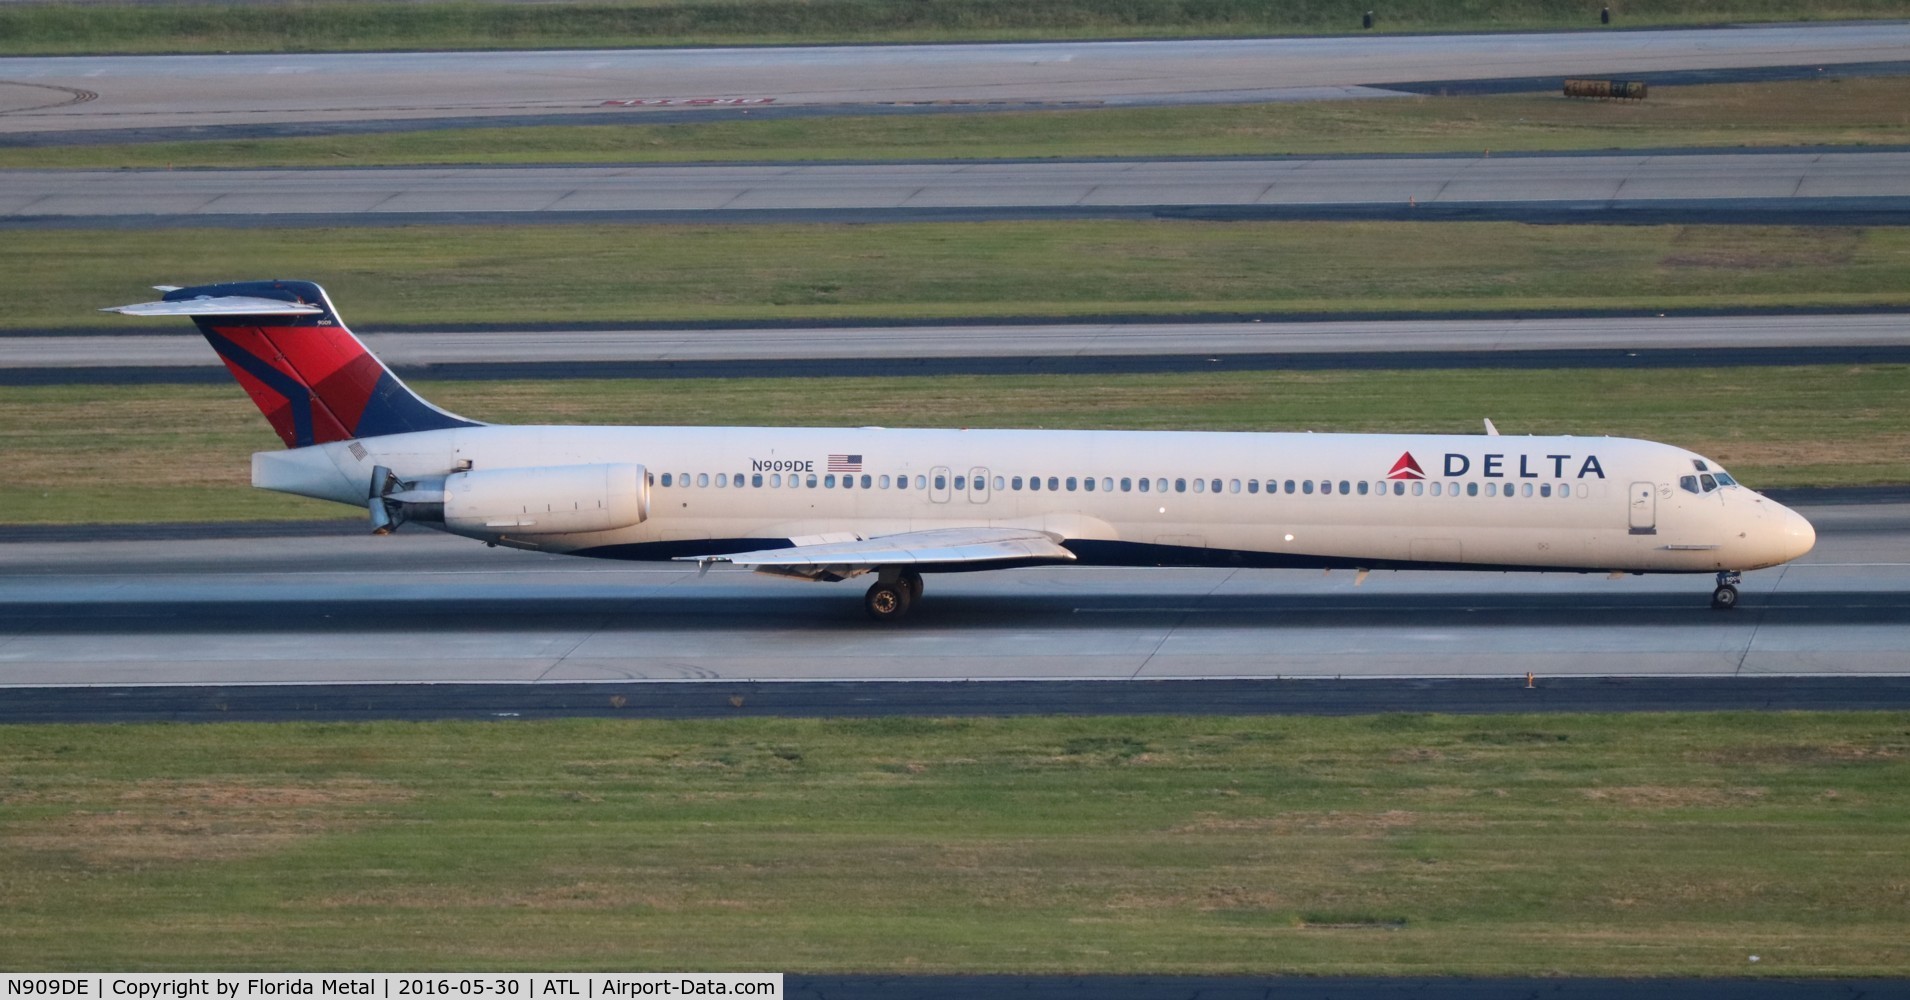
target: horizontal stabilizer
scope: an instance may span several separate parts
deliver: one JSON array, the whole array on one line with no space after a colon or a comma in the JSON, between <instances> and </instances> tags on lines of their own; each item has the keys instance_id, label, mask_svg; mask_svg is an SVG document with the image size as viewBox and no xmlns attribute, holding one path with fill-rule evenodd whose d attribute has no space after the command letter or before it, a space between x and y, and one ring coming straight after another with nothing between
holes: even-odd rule
<instances>
[{"instance_id":1,"label":"horizontal stabilizer","mask_svg":"<svg viewBox=\"0 0 1910 1000\"><path fill-rule=\"evenodd\" d=\"M198 298L170 301L154 301L107 308L99 310L133 316L183 316L187 317L249 315L311 315L323 313L324 309L320 306L252 296L203 296Z\"/></svg>"}]
</instances>

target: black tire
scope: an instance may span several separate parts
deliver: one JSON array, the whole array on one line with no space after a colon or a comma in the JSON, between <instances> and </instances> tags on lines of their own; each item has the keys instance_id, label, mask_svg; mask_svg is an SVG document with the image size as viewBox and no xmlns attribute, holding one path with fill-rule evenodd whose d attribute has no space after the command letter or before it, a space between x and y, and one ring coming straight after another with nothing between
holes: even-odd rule
<instances>
[{"instance_id":1,"label":"black tire","mask_svg":"<svg viewBox=\"0 0 1910 1000\"><path fill-rule=\"evenodd\" d=\"M924 587L924 582L920 573L913 571L905 571L898 576L897 583L908 588L911 605L920 600Z\"/></svg>"},{"instance_id":2,"label":"black tire","mask_svg":"<svg viewBox=\"0 0 1910 1000\"><path fill-rule=\"evenodd\" d=\"M865 608L872 619L883 622L898 621L907 615L912 602L909 589L898 583L877 582L871 586L865 595Z\"/></svg>"},{"instance_id":3,"label":"black tire","mask_svg":"<svg viewBox=\"0 0 1910 1000\"><path fill-rule=\"evenodd\" d=\"M1711 600L1711 608L1715 610L1730 610L1736 607L1739 599L1739 590L1734 586L1727 584L1716 587Z\"/></svg>"}]
</instances>

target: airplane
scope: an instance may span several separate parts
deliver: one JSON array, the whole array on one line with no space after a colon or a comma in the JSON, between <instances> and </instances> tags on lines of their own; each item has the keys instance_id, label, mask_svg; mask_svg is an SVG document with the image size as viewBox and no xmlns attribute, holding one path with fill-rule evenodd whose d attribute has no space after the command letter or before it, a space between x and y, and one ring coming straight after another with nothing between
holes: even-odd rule
<instances>
[{"instance_id":1,"label":"airplane","mask_svg":"<svg viewBox=\"0 0 1910 1000\"><path fill-rule=\"evenodd\" d=\"M901 620L922 597L924 574L1061 564L1352 569L1361 583L1372 569L1715 574L1712 608L1735 608L1741 572L1780 565L1810 552L1816 535L1806 518L1740 484L1714 461L1674 445L1613 437L1501 436L1487 419L1483 435L737 427L497 426L451 414L417 396L349 331L323 289L310 281L274 280L156 287L162 299L102 310L140 317L191 318L288 447L252 455L253 486L362 507L376 535L410 522L498 546L599 558L724 563L778 576L829 582L871 576L864 607L877 621Z\"/></svg>"}]
</instances>

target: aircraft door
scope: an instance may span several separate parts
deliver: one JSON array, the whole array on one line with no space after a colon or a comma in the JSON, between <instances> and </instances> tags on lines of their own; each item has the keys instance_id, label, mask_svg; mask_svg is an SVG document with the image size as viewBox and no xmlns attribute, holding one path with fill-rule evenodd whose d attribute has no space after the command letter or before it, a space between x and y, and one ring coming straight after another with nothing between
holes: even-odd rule
<instances>
[{"instance_id":1,"label":"aircraft door","mask_svg":"<svg viewBox=\"0 0 1910 1000\"><path fill-rule=\"evenodd\" d=\"M929 475L930 501L936 503L947 503L951 497L951 470L947 467L939 466L932 468Z\"/></svg>"},{"instance_id":2,"label":"aircraft door","mask_svg":"<svg viewBox=\"0 0 1910 1000\"><path fill-rule=\"evenodd\" d=\"M1631 534L1655 534L1655 484L1648 482L1636 482L1631 484L1629 506L1629 522Z\"/></svg>"},{"instance_id":3,"label":"aircraft door","mask_svg":"<svg viewBox=\"0 0 1910 1000\"><path fill-rule=\"evenodd\" d=\"M977 467L970 470L969 479L968 499L971 503L980 504L988 503L989 497L989 469Z\"/></svg>"}]
</instances>

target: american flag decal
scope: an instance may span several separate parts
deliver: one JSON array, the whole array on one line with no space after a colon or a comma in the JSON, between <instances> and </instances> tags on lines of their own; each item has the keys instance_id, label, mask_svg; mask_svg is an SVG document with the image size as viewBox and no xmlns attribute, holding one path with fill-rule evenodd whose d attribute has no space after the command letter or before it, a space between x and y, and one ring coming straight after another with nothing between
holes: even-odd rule
<instances>
[{"instance_id":1,"label":"american flag decal","mask_svg":"<svg viewBox=\"0 0 1910 1000\"><path fill-rule=\"evenodd\" d=\"M862 468L863 457L859 454L850 455L838 454L829 454L827 461L827 471L833 473L859 473Z\"/></svg>"}]
</instances>

